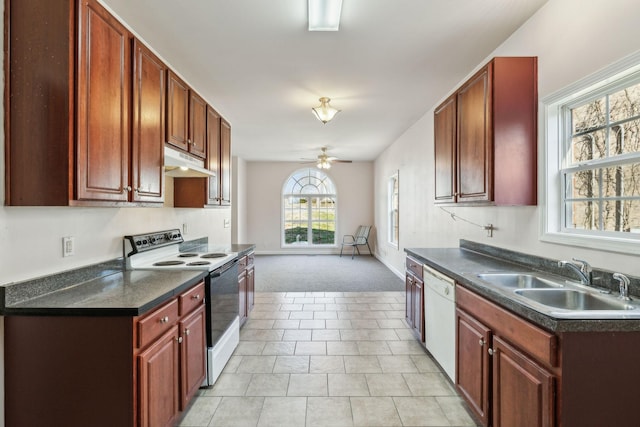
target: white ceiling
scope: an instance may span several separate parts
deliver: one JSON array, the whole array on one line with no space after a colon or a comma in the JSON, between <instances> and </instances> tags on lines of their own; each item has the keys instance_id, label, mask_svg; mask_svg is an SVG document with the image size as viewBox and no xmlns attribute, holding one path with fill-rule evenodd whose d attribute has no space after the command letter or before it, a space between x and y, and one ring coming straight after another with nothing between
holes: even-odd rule
<instances>
[{"instance_id":1,"label":"white ceiling","mask_svg":"<svg viewBox=\"0 0 640 427\"><path fill-rule=\"evenodd\" d=\"M250 161L297 161L301 158L315 158L322 146L328 146L330 155L358 161L372 160L448 93L489 54L548 0L344 0L339 32L307 32L307 0L102 0L201 94L232 124L233 154ZM310 112L321 96L331 97L333 106L343 111L325 126Z\"/></svg>"}]
</instances>

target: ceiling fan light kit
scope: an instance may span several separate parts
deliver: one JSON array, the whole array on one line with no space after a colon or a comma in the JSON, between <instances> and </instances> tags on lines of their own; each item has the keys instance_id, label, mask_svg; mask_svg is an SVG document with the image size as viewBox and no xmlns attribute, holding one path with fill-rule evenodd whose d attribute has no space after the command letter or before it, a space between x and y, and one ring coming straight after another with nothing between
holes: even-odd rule
<instances>
[{"instance_id":1,"label":"ceiling fan light kit","mask_svg":"<svg viewBox=\"0 0 640 427\"><path fill-rule=\"evenodd\" d=\"M342 0L308 0L308 31L338 31L339 27L342 5Z\"/></svg>"},{"instance_id":2,"label":"ceiling fan light kit","mask_svg":"<svg viewBox=\"0 0 640 427\"><path fill-rule=\"evenodd\" d=\"M334 118L336 114L342 111L335 108L330 105L330 98L326 97L319 98L320 104L318 107L311 108L317 118L324 124L325 124Z\"/></svg>"}]
</instances>

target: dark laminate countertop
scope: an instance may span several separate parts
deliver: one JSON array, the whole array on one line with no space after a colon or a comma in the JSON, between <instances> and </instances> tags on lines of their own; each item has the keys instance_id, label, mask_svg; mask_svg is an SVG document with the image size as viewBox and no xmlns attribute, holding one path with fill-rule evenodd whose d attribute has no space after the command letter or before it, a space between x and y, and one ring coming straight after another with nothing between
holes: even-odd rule
<instances>
[{"instance_id":1,"label":"dark laminate countertop","mask_svg":"<svg viewBox=\"0 0 640 427\"><path fill-rule=\"evenodd\" d=\"M96 316L134 316L141 315L198 283L209 272L201 271L155 271L135 270L133 271L120 271L63 288L15 303L10 302L0 309L0 314L7 315Z\"/></svg>"},{"instance_id":2,"label":"dark laminate countertop","mask_svg":"<svg viewBox=\"0 0 640 427\"><path fill-rule=\"evenodd\" d=\"M552 332L617 331L640 331L640 319L610 319L604 320L560 319L548 316L533 309L493 289L474 279L475 274L485 272L523 272L537 270L557 274L560 272L554 269L557 262L536 257L527 257L522 254L505 251L500 253L506 257L496 257L494 253L487 254L461 247L459 248L415 248L405 249L406 253L423 263L432 267L493 302L525 318L537 325ZM475 244L470 241L470 246L476 250ZM461 246L465 246L465 242L461 240Z\"/></svg>"}]
</instances>

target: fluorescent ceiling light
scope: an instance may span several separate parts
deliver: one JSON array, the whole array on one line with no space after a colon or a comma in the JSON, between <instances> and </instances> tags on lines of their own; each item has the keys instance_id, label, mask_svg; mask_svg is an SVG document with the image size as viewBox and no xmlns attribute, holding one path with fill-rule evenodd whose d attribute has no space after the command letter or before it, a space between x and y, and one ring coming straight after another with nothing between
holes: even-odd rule
<instances>
[{"instance_id":1,"label":"fluorescent ceiling light","mask_svg":"<svg viewBox=\"0 0 640 427\"><path fill-rule=\"evenodd\" d=\"M308 31L338 31L342 5L342 0L308 0Z\"/></svg>"}]
</instances>

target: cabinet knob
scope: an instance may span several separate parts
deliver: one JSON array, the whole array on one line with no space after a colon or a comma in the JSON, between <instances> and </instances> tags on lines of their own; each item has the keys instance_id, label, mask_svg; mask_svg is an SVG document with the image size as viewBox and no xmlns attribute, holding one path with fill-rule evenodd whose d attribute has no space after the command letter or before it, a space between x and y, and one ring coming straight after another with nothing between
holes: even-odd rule
<instances>
[{"instance_id":1,"label":"cabinet knob","mask_svg":"<svg viewBox=\"0 0 640 427\"><path fill-rule=\"evenodd\" d=\"M176 337L176 341L179 343L182 343L183 342L183 338L180 336L178 337Z\"/></svg>"},{"instance_id":2,"label":"cabinet knob","mask_svg":"<svg viewBox=\"0 0 640 427\"><path fill-rule=\"evenodd\" d=\"M185 329L184 332L184 333L187 337L190 333L189 329Z\"/></svg>"},{"instance_id":3,"label":"cabinet knob","mask_svg":"<svg viewBox=\"0 0 640 427\"><path fill-rule=\"evenodd\" d=\"M123 189L128 192L132 190L132 187L131 186L127 186Z\"/></svg>"},{"instance_id":4,"label":"cabinet knob","mask_svg":"<svg viewBox=\"0 0 640 427\"><path fill-rule=\"evenodd\" d=\"M488 349L488 354L491 356L495 355L494 354L494 350L491 348Z\"/></svg>"},{"instance_id":5,"label":"cabinet knob","mask_svg":"<svg viewBox=\"0 0 640 427\"><path fill-rule=\"evenodd\" d=\"M480 339L479 341L479 345L482 346L484 346L485 343L483 339Z\"/></svg>"},{"instance_id":6,"label":"cabinet knob","mask_svg":"<svg viewBox=\"0 0 640 427\"><path fill-rule=\"evenodd\" d=\"M160 321L162 323L167 323L169 321L169 317L167 316L165 316L161 318Z\"/></svg>"},{"instance_id":7,"label":"cabinet knob","mask_svg":"<svg viewBox=\"0 0 640 427\"><path fill-rule=\"evenodd\" d=\"M198 294L194 295L193 294L192 299L198 300L200 299L200 295Z\"/></svg>"}]
</instances>

